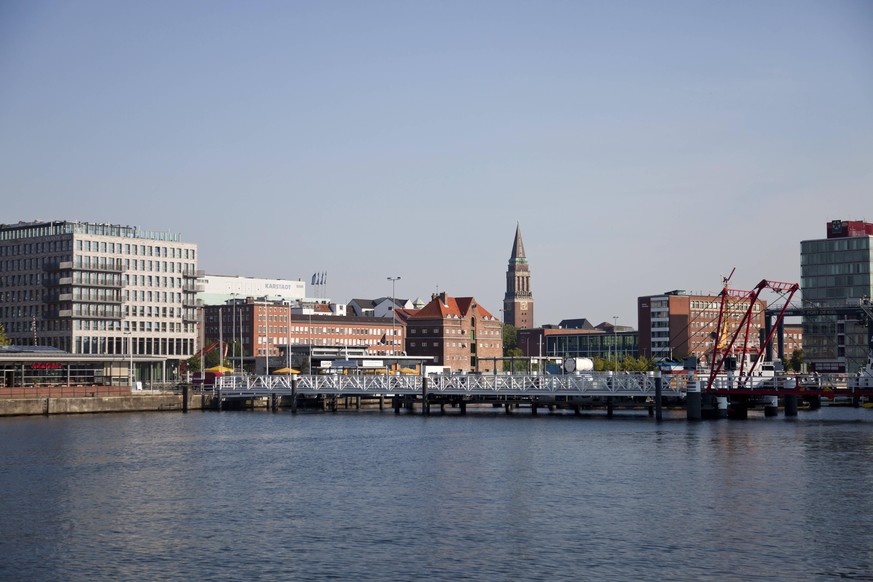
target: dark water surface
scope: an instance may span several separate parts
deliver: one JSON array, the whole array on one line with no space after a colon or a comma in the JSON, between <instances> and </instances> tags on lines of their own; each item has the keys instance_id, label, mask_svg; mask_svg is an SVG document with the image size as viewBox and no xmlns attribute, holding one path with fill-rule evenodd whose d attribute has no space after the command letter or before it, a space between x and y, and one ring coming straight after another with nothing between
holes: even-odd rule
<instances>
[{"instance_id":1,"label":"dark water surface","mask_svg":"<svg viewBox=\"0 0 873 582\"><path fill-rule=\"evenodd\" d=\"M464 579L495 580L614 579L858 579L873 580L873 409L828 408L798 417L688 423L678 417L658 424L646 417L505 416L494 413L427 417L371 411L327 414L224 412L125 414L1 419L0 427L0 580L215 580L358 579L365 580Z\"/></svg>"}]
</instances>

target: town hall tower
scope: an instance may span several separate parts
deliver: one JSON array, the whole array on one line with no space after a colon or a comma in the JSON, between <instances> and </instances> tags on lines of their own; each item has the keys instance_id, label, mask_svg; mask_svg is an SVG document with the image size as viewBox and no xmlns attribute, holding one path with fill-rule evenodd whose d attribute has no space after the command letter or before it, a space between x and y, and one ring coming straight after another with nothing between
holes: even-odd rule
<instances>
[{"instance_id":1,"label":"town hall tower","mask_svg":"<svg viewBox=\"0 0 873 582\"><path fill-rule=\"evenodd\" d=\"M520 231L520 225L517 225L515 236L506 276L506 291L504 299L504 322L520 329L529 329L534 327L533 301L530 284L530 273Z\"/></svg>"}]
</instances>

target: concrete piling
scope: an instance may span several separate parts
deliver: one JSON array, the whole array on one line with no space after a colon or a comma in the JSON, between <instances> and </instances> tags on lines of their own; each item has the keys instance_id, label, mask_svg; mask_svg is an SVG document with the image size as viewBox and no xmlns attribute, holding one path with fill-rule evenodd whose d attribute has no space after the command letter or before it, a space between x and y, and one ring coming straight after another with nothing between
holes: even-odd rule
<instances>
[{"instance_id":1,"label":"concrete piling","mask_svg":"<svg viewBox=\"0 0 873 582\"><path fill-rule=\"evenodd\" d=\"M700 383L695 381L693 381L688 384L686 391L686 412L687 420L702 420L702 399Z\"/></svg>"}]
</instances>

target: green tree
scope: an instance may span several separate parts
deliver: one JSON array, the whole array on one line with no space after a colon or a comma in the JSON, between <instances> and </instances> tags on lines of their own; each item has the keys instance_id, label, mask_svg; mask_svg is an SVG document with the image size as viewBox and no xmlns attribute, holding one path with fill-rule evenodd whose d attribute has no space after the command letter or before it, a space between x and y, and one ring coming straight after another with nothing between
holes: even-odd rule
<instances>
[{"instance_id":1,"label":"green tree","mask_svg":"<svg viewBox=\"0 0 873 582\"><path fill-rule=\"evenodd\" d=\"M803 350L799 349L795 349L792 354L788 361L788 369L789 369L795 372L800 372L804 363L804 354Z\"/></svg>"},{"instance_id":2,"label":"green tree","mask_svg":"<svg viewBox=\"0 0 873 582\"><path fill-rule=\"evenodd\" d=\"M511 351L516 350L518 351L518 355L521 355L521 351L518 347L518 330L514 325L508 324L503 324L502 332L503 346L503 353L505 357L512 357Z\"/></svg>"},{"instance_id":3,"label":"green tree","mask_svg":"<svg viewBox=\"0 0 873 582\"><path fill-rule=\"evenodd\" d=\"M11 345L11 341L8 337L4 325L0 322L0 345Z\"/></svg>"}]
</instances>

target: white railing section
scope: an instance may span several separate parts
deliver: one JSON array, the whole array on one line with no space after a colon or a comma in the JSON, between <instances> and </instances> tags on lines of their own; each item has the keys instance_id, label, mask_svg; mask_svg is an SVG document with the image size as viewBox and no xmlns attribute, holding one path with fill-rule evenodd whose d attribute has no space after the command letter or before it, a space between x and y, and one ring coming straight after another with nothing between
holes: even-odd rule
<instances>
[{"instance_id":1,"label":"white railing section","mask_svg":"<svg viewBox=\"0 0 873 582\"><path fill-rule=\"evenodd\" d=\"M655 395L655 377L649 374L590 373L578 375L537 376L521 375L437 375L428 377L428 393L432 395L486 396L599 396L646 397ZM297 375L296 380L296 393L304 395L422 395L424 377L414 375ZM292 393L291 376L225 376L216 379L216 388L225 396L251 396ZM683 396L686 390L685 376L678 378L664 378L661 393L665 396Z\"/></svg>"}]
</instances>

